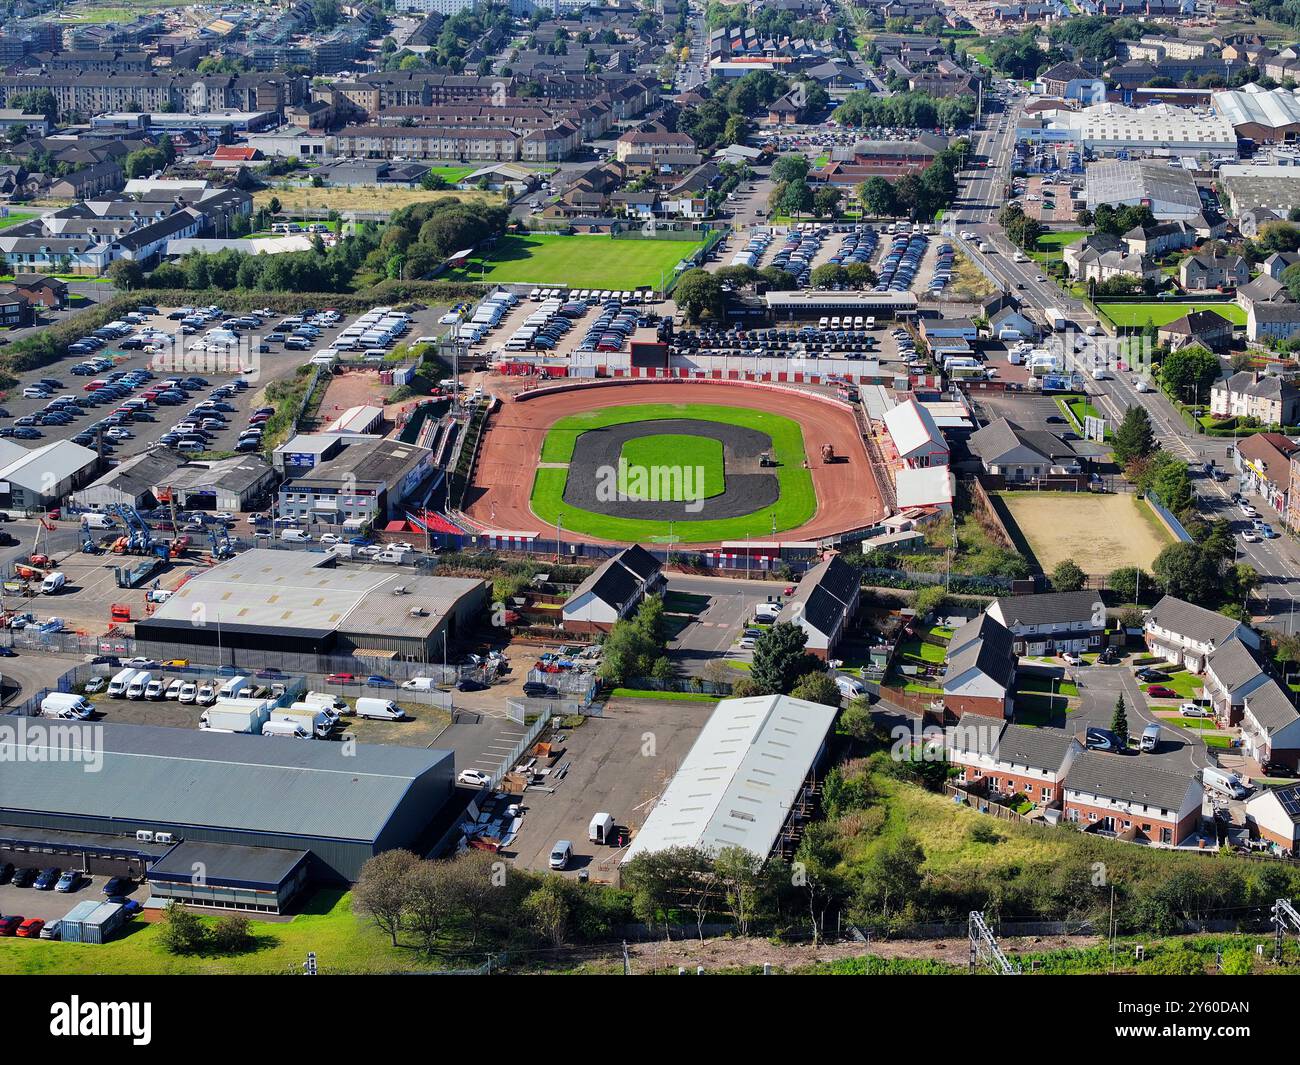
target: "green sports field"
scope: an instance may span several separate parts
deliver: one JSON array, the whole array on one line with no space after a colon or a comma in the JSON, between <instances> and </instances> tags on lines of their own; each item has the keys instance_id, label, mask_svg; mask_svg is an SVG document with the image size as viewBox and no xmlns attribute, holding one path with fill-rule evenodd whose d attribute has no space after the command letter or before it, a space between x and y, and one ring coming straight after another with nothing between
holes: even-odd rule
<instances>
[{"instance_id":1,"label":"green sports field","mask_svg":"<svg viewBox=\"0 0 1300 1065\"><path fill-rule=\"evenodd\" d=\"M600 235L527 234L503 236L486 256L472 258L464 269L446 274L447 279L610 289L659 288L673 277L677 264L702 246L703 241L639 239L615 239Z\"/></svg>"},{"instance_id":2,"label":"green sports field","mask_svg":"<svg viewBox=\"0 0 1300 1065\"><path fill-rule=\"evenodd\" d=\"M628 441L622 446L618 485L621 493L631 499L665 498L674 501L713 498L725 490L724 454L721 442L711 438L700 438L679 434L657 434ZM689 485L678 478L675 485L676 490L667 495L654 496L647 491L647 470L692 467Z\"/></svg>"},{"instance_id":3,"label":"green sports field","mask_svg":"<svg viewBox=\"0 0 1300 1065\"><path fill-rule=\"evenodd\" d=\"M1201 303L1173 303L1160 301L1156 302L1130 303L1098 302L1097 307L1119 327L1143 328L1150 320L1157 328L1195 311L1213 310L1237 326L1244 326L1246 322L1246 313L1239 305L1229 302Z\"/></svg>"},{"instance_id":4,"label":"green sports field","mask_svg":"<svg viewBox=\"0 0 1300 1065\"><path fill-rule=\"evenodd\" d=\"M738 518L706 520L674 520L670 526L674 543L700 543L763 537L779 532L806 524L817 510L811 472L804 467L806 452L801 428L793 420L764 411L705 404L645 404L588 411L559 420L548 430L539 460L545 465L537 471L530 501L533 512L550 526L561 520L565 529L605 539L626 542L667 542L670 522L624 518L589 512L564 503L563 496L569 470L563 464L570 462L578 436L589 430L633 422L692 419L736 425L764 433L770 438L781 495L775 503ZM647 442L632 451L642 461L653 459L655 465L704 467L706 494L719 476L725 481L720 444L717 440L672 434L652 434L624 446L625 458L632 443Z\"/></svg>"}]
</instances>

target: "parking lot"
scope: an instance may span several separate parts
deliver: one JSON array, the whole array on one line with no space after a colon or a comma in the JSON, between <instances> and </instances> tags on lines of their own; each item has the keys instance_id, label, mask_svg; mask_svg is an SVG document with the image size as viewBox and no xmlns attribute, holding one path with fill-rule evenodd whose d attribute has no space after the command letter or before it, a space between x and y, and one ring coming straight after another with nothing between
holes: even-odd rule
<instances>
[{"instance_id":1,"label":"parking lot","mask_svg":"<svg viewBox=\"0 0 1300 1065\"><path fill-rule=\"evenodd\" d=\"M601 717L587 718L579 728L562 731L555 744L563 750L554 764L568 767L562 779L554 780L554 771L542 787L530 788L524 795L522 824L518 836L506 853L526 869L546 869L554 842L565 839L572 843L574 855L565 873L572 876L584 868L593 881L613 880L621 849L588 842L588 826L594 813L609 812L626 840L642 825L714 709L715 703L612 699Z\"/></svg>"},{"instance_id":2,"label":"parking lot","mask_svg":"<svg viewBox=\"0 0 1300 1065\"><path fill-rule=\"evenodd\" d=\"M356 318L342 315L332 326L321 325L309 348L287 349L282 341L270 340L285 319L279 314L258 315L259 325L229 326L230 319L238 316L212 310L206 327L180 324L177 309L159 308L157 314L144 314L126 324L131 331L109 338L94 352L75 352L62 362L25 374L3 406L7 419L0 426L0 436L11 436L30 448L73 437L86 446L96 448L95 422L102 422L104 455L121 458L143 451L168 434L199 437L203 452L234 451L254 409L261 406L266 385L294 374L319 349L329 348ZM193 387L181 387L181 399L171 405L152 399L146 409L129 414L120 411L123 404L158 392L163 381L194 378ZM444 307L415 311L405 341L439 332L438 317ZM196 433L175 434L176 425L197 421L190 404L207 400L216 389L221 408L202 414L210 423ZM203 336L216 329L233 331L239 342L227 350L202 349ZM62 396L77 400L60 405L66 416L59 425L45 415ZM98 359L97 369L82 364Z\"/></svg>"},{"instance_id":3,"label":"parking lot","mask_svg":"<svg viewBox=\"0 0 1300 1065\"><path fill-rule=\"evenodd\" d=\"M102 902L105 898L103 887L110 877L103 874L92 874L83 878L81 885L75 891L63 892L16 887L10 883L0 884L0 914L42 919L48 923L62 918L76 905L88 899ZM63 869L76 867L76 860L65 855L41 854L0 850L0 863L12 863L16 869L24 866L37 869L52 867ZM143 904L149 893L147 888L137 884L130 893L124 896Z\"/></svg>"}]
</instances>

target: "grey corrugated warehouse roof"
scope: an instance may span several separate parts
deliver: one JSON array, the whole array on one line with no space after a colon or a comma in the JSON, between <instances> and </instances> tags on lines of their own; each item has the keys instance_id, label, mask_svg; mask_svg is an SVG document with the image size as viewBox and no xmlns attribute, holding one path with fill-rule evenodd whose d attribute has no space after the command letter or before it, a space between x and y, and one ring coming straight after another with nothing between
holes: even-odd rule
<instances>
[{"instance_id":1,"label":"grey corrugated warehouse roof","mask_svg":"<svg viewBox=\"0 0 1300 1065\"><path fill-rule=\"evenodd\" d=\"M124 724L60 722L55 728L31 726L26 734L0 736L0 809L169 825L186 825L326 839L373 841L379 836L415 780L452 756L450 752L393 746L355 745L348 756L342 744L269 740L265 737ZM103 759L99 771L88 771L88 757Z\"/></svg>"}]
</instances>

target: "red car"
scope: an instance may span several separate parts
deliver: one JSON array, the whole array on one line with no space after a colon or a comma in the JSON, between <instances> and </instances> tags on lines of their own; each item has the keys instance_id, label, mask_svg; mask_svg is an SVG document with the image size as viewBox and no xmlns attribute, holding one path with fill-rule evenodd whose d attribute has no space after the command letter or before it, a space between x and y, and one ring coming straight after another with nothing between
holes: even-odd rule
<instances>
[{"instance_id":1,"label":"red car","mask_svg":"<svg viewBox=\"0 0 1300 1065\"><path fill-rule=\"evenodd\" d=\"M783 595L789 596L796 594L796 586L786 586L783 591Z\"/></svg>"},{"instance_id":2,"label":"red car","mask_svg":"<svg viewBox=\"0 0 1300 1065\"><path fill-rule=\"evenodd\" d=\"M8 915L0 919L0 936L14 936L17 929L24 919L19 915Z\"/></svg>"},{"instance_id":3,"label":"red car","mask_svg":"<svg viewBox=\"0 0 1300 1065\"><path fill-rule=\"evenodd\" d=\"M1169 687L1162 685L1152 685L1147 688L1147 695L1152 698L1160 698L1167 699L1178 698L1178 693Z\"/></svg>"},{"instance_id":4,"label":"red car","mask_svg":"<svg viewBox=\"0 0 1300 1065\"><path fill-rule=\"evenodd\" d=\"M350 673L334 673L327 676L327 683L340 684L350 684L357 683L357 679L355 675Z\"/></svg>"},{"instance_id":5,"label":"red car","mask_svg":"<svg viewBox=\"0 0 1300 1065\"><path fill-rule=\"evenodd\" d=\"M15 933L17 937L28 938L39 938L41 932L45 925L45 920L38 918L30 918L22 921Z\"/></svg>"}]
</instances>

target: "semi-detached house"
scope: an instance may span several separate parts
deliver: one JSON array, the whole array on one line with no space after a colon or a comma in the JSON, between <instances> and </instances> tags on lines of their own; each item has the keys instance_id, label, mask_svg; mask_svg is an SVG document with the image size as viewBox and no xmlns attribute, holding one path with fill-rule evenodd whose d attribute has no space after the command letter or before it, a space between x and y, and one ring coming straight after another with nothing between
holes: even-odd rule
<instances>
[{"instance_id":1,"label":"semi-detached house","mask_svg":"<svg viewBox=\"0 0 1300 1065\"><path fill-rule=\"evenodd\" d=\"M981 614L956 630L948 644L946 667L942 682L943 702L948 715L958 718L973 714L988 718L1004 719L1012 716L1017 659L1011 634L1006 627L988 614Z\"/></svg>"},{"instance_id":2,"label":"semi-detached house","mask_svg":"<svg viewBox=\"0 0 1300 1065\"><path fill-rule=\"evenodd\" d=\"M1200 830L1203 785L1194 771L1173 772L1154 768L1133 757L1084 750L1072 760L1064 785L1063 810L1065 819L1085 830L1115 836L1129 841L1171 846L1181 845Z\"/></svg>"},{"instance_id":3,"label":"semi-detached house","mask_svg":"<svg viewBox=\"0 0 1300 1065\"><path fill-rule=\"evenodd\" d=\"M1148 613L1144 621L1144 638L1150 652L1197 673L1201 672L1208 657L1217 648L1236 638L1257 651L1260 644L1258 634L1248 626L1218 613L1166 594Z\"/></svg>"},{"instance_id":4,"label":"semi-detached house","mask_svg":"<svg viewBox=\"0 0 1300 1065\"><path fill-rule=\"evenodd\" d=\"M1041 807L1060 807L1062 800L1062 787L1073 759L1083 750L1074 737L1062 730L1027 727L1009 723L972 724L975 719L969 718L945 731L945 744L949 761L958 771L957 782L971 790L986 789L990 796L1011 796L1022 794Z\"/></svg>"},{"instance_id":5,"label":"semi-detached house","mask_svg":"<svg viewBox=\"0 0 1300 1065\"><path fill-rule=\"evenodd\" d=\"M1300 768L1300 716L1290 695L1277 681L1269 678L1244 697L1240 723L1242 752L1264 766L1270 763L1280 763L1293 772Z\"/></svg>"},{"instance_id":6,"label":"semi-detached house","mask_svg":"<svg viewBox=\"0 0 1300 1065\"><path fill-rule=\"evenodd\" d=\"M997 598L987 609L987 614L1005 626L1012 635L1017 654L1040 656L1068 652L1082 653L1100 648L1106 627L1106 610L1096 593L1081 590L1072 592L1058 592Z\"/></svg>"}]
</instances>

